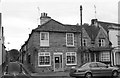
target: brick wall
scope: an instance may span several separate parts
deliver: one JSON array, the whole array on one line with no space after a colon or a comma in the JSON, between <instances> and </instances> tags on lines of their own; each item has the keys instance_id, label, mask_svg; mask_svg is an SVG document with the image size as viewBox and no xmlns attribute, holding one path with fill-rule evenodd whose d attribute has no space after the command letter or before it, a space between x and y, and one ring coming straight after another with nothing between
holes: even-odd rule
<instances>
[{"instance_id":1,"label":"brick wall","mask_svg":"<svg viewBox=\"0 0 120 78\"><path fill-rule=\"evenodd\" d=\"M34 36L30 38L33 38L29 40L33 41L29 43L31 44L29 46L31 46L32 44L32 49L33 47L37 49L36 51L32 51L33 49L31 50L33 53L32 55L35 55L31 57L35 59L31 59L33 60L31 61L35 63L34 67L35 65L35 69L37 72L41 72L45 71L49 70L47 71L52 71L53 69L53 60L54 62L53 58L53 54L56 52L60 52L63 53L63 65L64 69L67 69L68 66L66 66L66 52L77 52L78 50L79 45L80 47L80 38L79 40L80 36L80 33L75 33L74 36L74 45L76 46L72 47L67 47L66 44L66 33L51 32L49 32L49 42L50 46L48 47L41 47L40 44L40 32L34 32L33 35ZM38 64L38 52L50 52L51 54L51 66L47 67L39 67ZM79 60L81 59L77 59L79 65L80 63L80 61ZM77 57L80 58L79 54ZM30 48L29 51L30 52ZM71 67L70 65L69 67Z\"/></svg>"}]
</instances>

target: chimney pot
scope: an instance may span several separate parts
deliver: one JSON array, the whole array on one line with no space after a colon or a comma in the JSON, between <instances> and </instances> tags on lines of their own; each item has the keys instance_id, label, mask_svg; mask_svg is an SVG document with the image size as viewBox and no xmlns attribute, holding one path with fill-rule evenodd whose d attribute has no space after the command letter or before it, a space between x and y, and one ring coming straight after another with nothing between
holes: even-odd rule
<instances>
[{"instance_id":1,"label":"chimney pot","mask_svg":"<svg viewBox=\"0 0 120 78\"><path fill-rule=\"evenodd\" d=\"M41 13L40 22L41 25L45 23L51 19L51 17L47 16L47 13L43 12L45 13Z\"/></svg>"}]
</instances>

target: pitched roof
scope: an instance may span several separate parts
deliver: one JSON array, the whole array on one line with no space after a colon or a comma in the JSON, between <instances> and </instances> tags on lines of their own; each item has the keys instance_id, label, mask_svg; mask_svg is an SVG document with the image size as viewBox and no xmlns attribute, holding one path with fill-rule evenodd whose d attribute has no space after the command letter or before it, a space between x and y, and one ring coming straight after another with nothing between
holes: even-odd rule
<instances>
[{"instance_id":1,"label":"pitched roof","mask_svg":"<svg viewBox=\"0 0 120 78\"><path fill-rule=\"evenodd\" d=\"M91 25L83 25L83 26L91 39L91 40L95 40L95 39L97 36L100 29L101 28Z\"/></svg>"},{"instance_id":2,"label":"pitched roof","mask_svg":"<svg viewBox=\"0 0 120 78\"><path fill-rule=\"evenodd\" d=\"M115 27L116 28L120 27L120 24L112 23L106 22L98 21L98 25L102 26L108 33L110 27Z\"/></svg>"},{"instance_id":3,"label":"pitched roof","mask_svg":"<svg viewBox=\"0 0 120 78\"><path fill-rule=\"evenodd\" d=\"M36 31L43 31L56 32L80 32L81 30L81 26L75 25L66 25L59 22L53 19L50 20L44 24L43 25L39 25L35 30Z\"/></svg>"}]
</instances>

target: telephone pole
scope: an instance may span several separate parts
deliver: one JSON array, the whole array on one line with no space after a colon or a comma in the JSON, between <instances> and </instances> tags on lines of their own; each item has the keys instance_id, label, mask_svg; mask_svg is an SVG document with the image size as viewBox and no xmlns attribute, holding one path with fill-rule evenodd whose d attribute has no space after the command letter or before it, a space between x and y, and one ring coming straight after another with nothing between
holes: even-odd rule
<instances>
[{"instance_id":1,"label":"telephone pole","mask_svg":"<svg viewBox=\"0 0 120 78\"><path fill-rule=\"evenodd\" d=\"M83 64L83 59L84 61L83 54L83 46L82 39L83 35L82 30L82 11L83 9L81 4L80 7L80 19L81 31L81 64Z\"/></svg>"}]
</instances>

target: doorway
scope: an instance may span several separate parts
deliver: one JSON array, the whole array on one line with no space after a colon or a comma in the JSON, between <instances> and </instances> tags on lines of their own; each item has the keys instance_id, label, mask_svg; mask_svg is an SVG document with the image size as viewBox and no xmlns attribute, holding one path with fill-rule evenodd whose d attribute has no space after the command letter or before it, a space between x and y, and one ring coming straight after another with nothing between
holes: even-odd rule
<instances>
[{"instance_id":1,"label":"doorway","mask_svg":"<svg viewBox=\"0 0 120 78\"><path fill-rule=\"evenodd\" d=\"M61 53L54 53L54 71L63 71L63 54Z\"/></svg>"}]
</instances>

